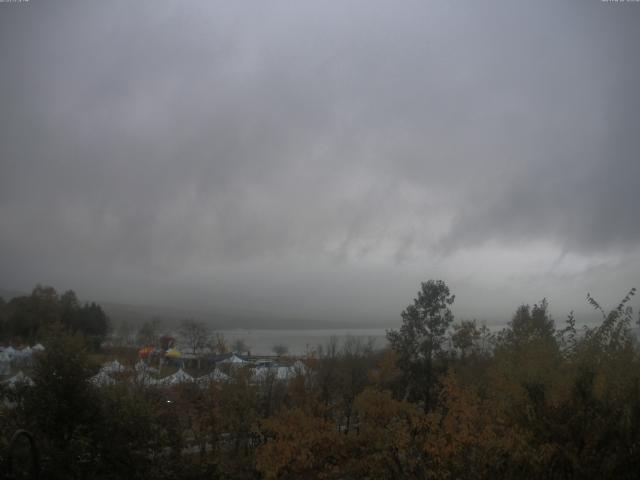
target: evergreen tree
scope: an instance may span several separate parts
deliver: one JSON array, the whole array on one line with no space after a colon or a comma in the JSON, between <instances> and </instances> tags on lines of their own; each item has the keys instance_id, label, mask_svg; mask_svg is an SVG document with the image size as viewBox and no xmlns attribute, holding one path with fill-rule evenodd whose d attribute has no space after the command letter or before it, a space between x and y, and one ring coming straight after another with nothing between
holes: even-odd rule
<instances>
[{"instance_id":1,"label":"evergreen tree","mask_svg":"<svg viewBox=\"0 0 640 480\"><path fill-rule=\"evenodd\" d=\"M436 381L435 360L441 352L446 336L446 332L453 320L453 315L449 307L454 302L455 296L450 294L449 287L441 280L430 280L421 284L421 288L412 305L408 306L402 313L403 324L399 330L391 330L387 332L387 337L392 348L397 354L399 368L402 370L405 381L406 391L405 397L411 400L417 400L423 403L425 411L429 410L433 401L433 390Z\"/></svg>"}]
</instances>

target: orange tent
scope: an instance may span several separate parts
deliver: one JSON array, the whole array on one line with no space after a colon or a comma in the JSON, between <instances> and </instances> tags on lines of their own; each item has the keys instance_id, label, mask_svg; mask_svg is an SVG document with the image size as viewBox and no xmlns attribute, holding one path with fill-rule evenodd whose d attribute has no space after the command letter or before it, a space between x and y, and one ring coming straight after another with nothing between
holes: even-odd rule
<instances>
[{"instance_id":1,"label":"orange tent","mask_svg":"<svg viewBox=\"0 0 640 480\"><path fill-rule=\"evenodd\" d=\"M140 359L144 358L154 351L156 349L152 346L145 346L138 351L138 355Z\"/></svg>"}]
</instances>

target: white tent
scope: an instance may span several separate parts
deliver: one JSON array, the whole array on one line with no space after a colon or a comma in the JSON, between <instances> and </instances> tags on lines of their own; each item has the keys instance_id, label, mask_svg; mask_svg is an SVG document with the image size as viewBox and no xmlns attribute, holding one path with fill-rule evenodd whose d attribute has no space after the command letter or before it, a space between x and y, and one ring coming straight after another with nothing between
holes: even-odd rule
<instances>
[{"instance_id":1,"label":"white tent","mask_svg":"<svg viewBox=\"0 0 640 480\"><path fill-rule=\"evenodd\" d=\"M137 374L135 382L139 385L148 386L158 385L158 380L151 376L149 371L142 371Z\"/></svg>"},{"instance_id":2,"label":"white tent","mask_svg":"<svg viewBox=\"0 0 640 480\"><path fill-rule=\"evenodd\" d=\"M267 366L261 366L259 367L254 369L253 371L252 380L256 382L259 382L267 380L272 369Z\"/></svg>"},{"instance_id":3,"label":"white tent","mask_svg":"<svg viewBox=\"0 0 640 480\"><path fill-rule=\"evenodd\" d=\"M113 360L115 361L104 363L101 368L101 372L104 372L108 374L113 373L118 373L123 372L126 370L124 366L117 360Z\"/></svg>"},{"instance_id":4,"label":"white tent","mask_svg":"<svg viewBox=\"0 0 640 480\"><path fill-rule=\"evenodd\" d=\"M36 352L41 352L45 350L45 348L42 344L38 343L32 347L32 350Z\"/></svg>"},{"instance_id":5,"label":"white tent","mask_svg":"<svg viewBox=\"0 0 640 480\"><path fill-rule=\"evenodd\" d=\"M117 382L105 371L101 369L97 374L90 378L90 382L98 386L113 385Z\"/></svg>"},{"instance_id":6,"label":"white tent","mask_svg":"<svg viewBox=\"0 0 640 480\"><path fill-rule=\"evenodd\" d=\"M9 357L12 361L14 359L16 355L16 351L12 346L8 346L8 347L4 349L3 353Z\"/></svg>"},{"instance_id":7,"label":"white tent","mask_svg":"<svg viewBox=\"0 0 640 480\"><path fill-rule=\"evenodd\" d=\"M193 381L193 377L180 368L178 371L168 376L158 380L158 384L160 384L164 386L168 386L175 385L188 382Z\"/></svg>"},{"instance_id":8,"label":"white tent","mask_svg":"<svg viewBox=\"0 0 640 480\"><path fill-rule=\"evenodd\" d=\"M302 361L298 360L293 364L292 369L295 374L302 375L306 375L307 371L307 367Z\"/></svg>"},{"instance_id":9,"label":"white tent","mask_svg":"<svg viewBox=\"0 0 640 480\"><path fill-rule=\"evenodd\" d=\"M295 372L292 367L282 366L278 366L276 369L276 378L279 380L286 380L295 375Z\"/></svg>"},{"instance_id":10,"label":"white tent","mask_svg":"<svg viewBox=\"0 0 640 480\"><path fill-rule=\"evenodd\" d=\"M218 363L227 364L234 364L238 365L248 363L246 360L244 360L238 356L234 353L230 357L223 360Z\"/></svg>"},{"instance_id":11,"label":"white tent","mask_svg":"<svg viewBox=\"0 0 640 480\"><path fill-rule=\"evenodd\" d=\"M291 377L295 376L295 371L293 367L281 366L274 366L268 367L263 367L255 368L253 377L254 381L263 381L267 380L270 376L277 380L287 380Z\"/></svg>"},{"instance_id":12,"label":"white tent","mask_svg":"<svg viewBox=\"0 0 640 480\"><path fill-rule=\"evenodd\" d=\"M28 346L18 351L21 355L26 356L28 355L29 356L33 353L33 349L30 347Z\"/></svg>"},{"instance_id":13,"label":"white tent","mask_svg":"<svg viewBox=\"0 0 640 480\"><path fill-rule=\"evenodd\" d=\"M214 369L211 373L198 377L196 380L200 385L205 386L213 382L225 382L230 380L229 376L217 369Z\"/></svg>"},{"instance_id":14,"label":"white tent","mask_svg":"<svg viewBox=\"0 0 640 480\"><path fill-rule=\"evenodd\" d=\"M14 350L13 359L21 362L28 361L31 359L33 351L32 351L31 347L26 346L26 348Z\"/></svg>"},{"instance_id":15,"label":"white tent","mask_svg":"<svg viewBox=\"0 0 640 480\"><path fill-rule=\"evenodd\" d=\"M4 352L0 352L0 375L7 375L11 373L11 362L8 356L5 355Z\"/></svg>"},{"instance_id":16,"label":"white tent","mask_svg":"<svg viewBox=\"0 0 640 480\"><path fill-rule=\"evenodd\" d=\"M140 373L141 372L153 373L157 372L157 369L146 364L143 360L139 360L134 366L135 371Z\"/></svg>"},{"instance_id":17,"label":"white tent","mask_svg":"<svg viewBox=\"0 0 640 480\"><path fill-rule=\"evenodd\" d=\"M15 388L16 385L23 383L33 387L34 383L33 380L27 376L21 371L20 371L15 375L2 383L8 384L10 388Z\"/></svg>"},{"instance_id":18,"label":"white tent","mask_svg":"<svg viewBox=\"0 0 640 480\"><path fill-rule=\"evenodd\" d=\"M5 351L1 351L0 354L0 374L3 375L7 375L10 373L11 367L11 363L13 359L11 355L10 355Z\"/></svg>"}]
</instances>

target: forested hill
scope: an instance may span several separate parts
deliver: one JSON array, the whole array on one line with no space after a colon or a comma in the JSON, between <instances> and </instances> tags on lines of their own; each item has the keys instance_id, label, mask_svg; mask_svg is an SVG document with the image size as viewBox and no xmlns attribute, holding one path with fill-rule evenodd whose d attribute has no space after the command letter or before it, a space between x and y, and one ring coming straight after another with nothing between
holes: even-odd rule
<instances>
[{"instance_id":1,"label":"forested hill","mask_svg":"<svg viewBox=\"0 0 640 480\"><path fill-rule=\"evenodd\" d=\"M0 298L4 299L6 301L10 300L12 298L25 295L29 294L26 292L22 292L0 288Z\"/></svg>"}]
</instances>

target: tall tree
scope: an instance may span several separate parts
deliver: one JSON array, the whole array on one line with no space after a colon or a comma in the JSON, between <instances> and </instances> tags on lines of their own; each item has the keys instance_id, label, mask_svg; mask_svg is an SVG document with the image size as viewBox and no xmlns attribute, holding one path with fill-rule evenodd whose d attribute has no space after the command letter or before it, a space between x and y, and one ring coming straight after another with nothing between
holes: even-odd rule
<instances>
[{"instance_id":1,"label":"tall tree","mask_svg":"<svg viewBox=\"0 0 640 480\"><path fill-rule=\"evenodd\" d=\"M248 352L250 347L248 345L244 339L240 338L237 338L233 343L231 347L231 348L234 353L238 353L240 354Z\"/></svg>"},{"instance_id":2,"label":"tall tree","mask_svg":"<svg viewBox=\"0 0 640 480\"><path fill-rule=\"evenodd\" d=\"M548 303L544 297L539 304L534 304L532 308L528 305L521 305L516 311L507 328L501 333L502 341L517 347L540 341L554 341L555 331L555 327L553 319L548 315Z\"/></svg>"},{"instance_id":3,"label":"tall tree","mask_svg":"<svg viewBox=\"0 0 640 480\"><path fill-rule=\"evenodd\" d=\"M470 353L477 347L482 335L481 330L478 328L476 320L464 320L459 323L453 325L453 332L451 336L453 347L458 350L461 358L465 358Z\"/></svg>"},{"instance_id":4,"label":"tall tree","mask_svg":"<svg viewBox=\"0 0 640 480\"><path fill-rule=\"evenodd\" d=\"M27 426L35 432L41 444L44 455L45 470L57 473L51 478L83 478L80 472L89 467L95 453L85 446L91 444L89 437L100 422L98 411L98 398L95 390L88 380L95 371L87 355L84 340L80 335L71 336L58 326L54 326L45 340L47 348L37 359L32 373L35 386L27 390L21 408Z\"/></svg>"},{"instance_id":5,"label":"tall tree","mask_svg":"<svg viewBox=\"0 0 640 480\"><path fill-rule=\"evenodd\" d=\"M208 326L203 322L192 319L184 319L181 323L179 332L185 343L195 356L197 351L204 347L208 341L210 332Z\"/></svg>"},{"instance_id":6,"label":"tall tree","mask_svg":"<svg viewBox=\"0 0 640 480\"><path fill-rule=\"evenodd\" d=\"M216 332L212 339L211 346L215 353L220 354L224 354L229 351L229 347L226 339L222 333Z\"/></svg>"},{"instance_id":7,"label":"tall tree","mask_svg":"<svg viewBox=\"0 0 640 480\"><path fill-rule=\"evenodd\" d=\"M287 354L288 352L288 347L281 343L279 343L272 346L271 350L276 356L281 357Z\"/></svg>"},{"instance_id":8,"label":"tall tree","mask_svg":"<svg viewBox=\"0 0 640 480\"><path fill-rule=\"evenodd\" d=\"M100 306L94 302L86 303L81 306L76 294L73 290L69 290L60 296L59 306L61 313L60 317L63 325L72 333L80 333L88 339L91 346L97 348L104 339L110 328L110 323L109 319Z\"/></svg>"},{"instance_id":9,"label":"tall tree","mask_svg":"<svg viewBox=\"0 0 640 480\"><path fill-rule=\"evenodd\" d=\"M29 296L21 296L12 298L8 306L10 311L10 315L7 326L9 335L20 338L21 340L29 342L35 341L42 333L43 329L61 321L61 315L60 300L55 288L37 285Z\"/></svg>"},{"instance_id":10,"label":"tall tree","mask_svg":"<svg viewBox=\"0 0 640 480\"><path fill-rule=\"evenodd\" d=\"M387 335L388 341L397 354L398 364L403 373L406 389L405 397L414 400L423 402L425 411L429 410L433 401L433 389L436 379L434 368L434 361L437 355L441 352L447 330L454 319L450 307L456 296L450 294L449 287L441 280L430 280L421 284L421 288L412 305L408 306L402 313L403 324L399 330L388 330Z\"/></svg>"},{"instance_id":11,"label":"tall tree","mask_svg":"<svg viewBox=\"0 0 640 480\"><path fill-rule=\"evenodd\" d=\"M137 335L139 344L144 345L156 345L159 339L158 334L162 321L157 318L153 318L148 321L144 322L140 328Z\"/></svg>"}]
</instances>

